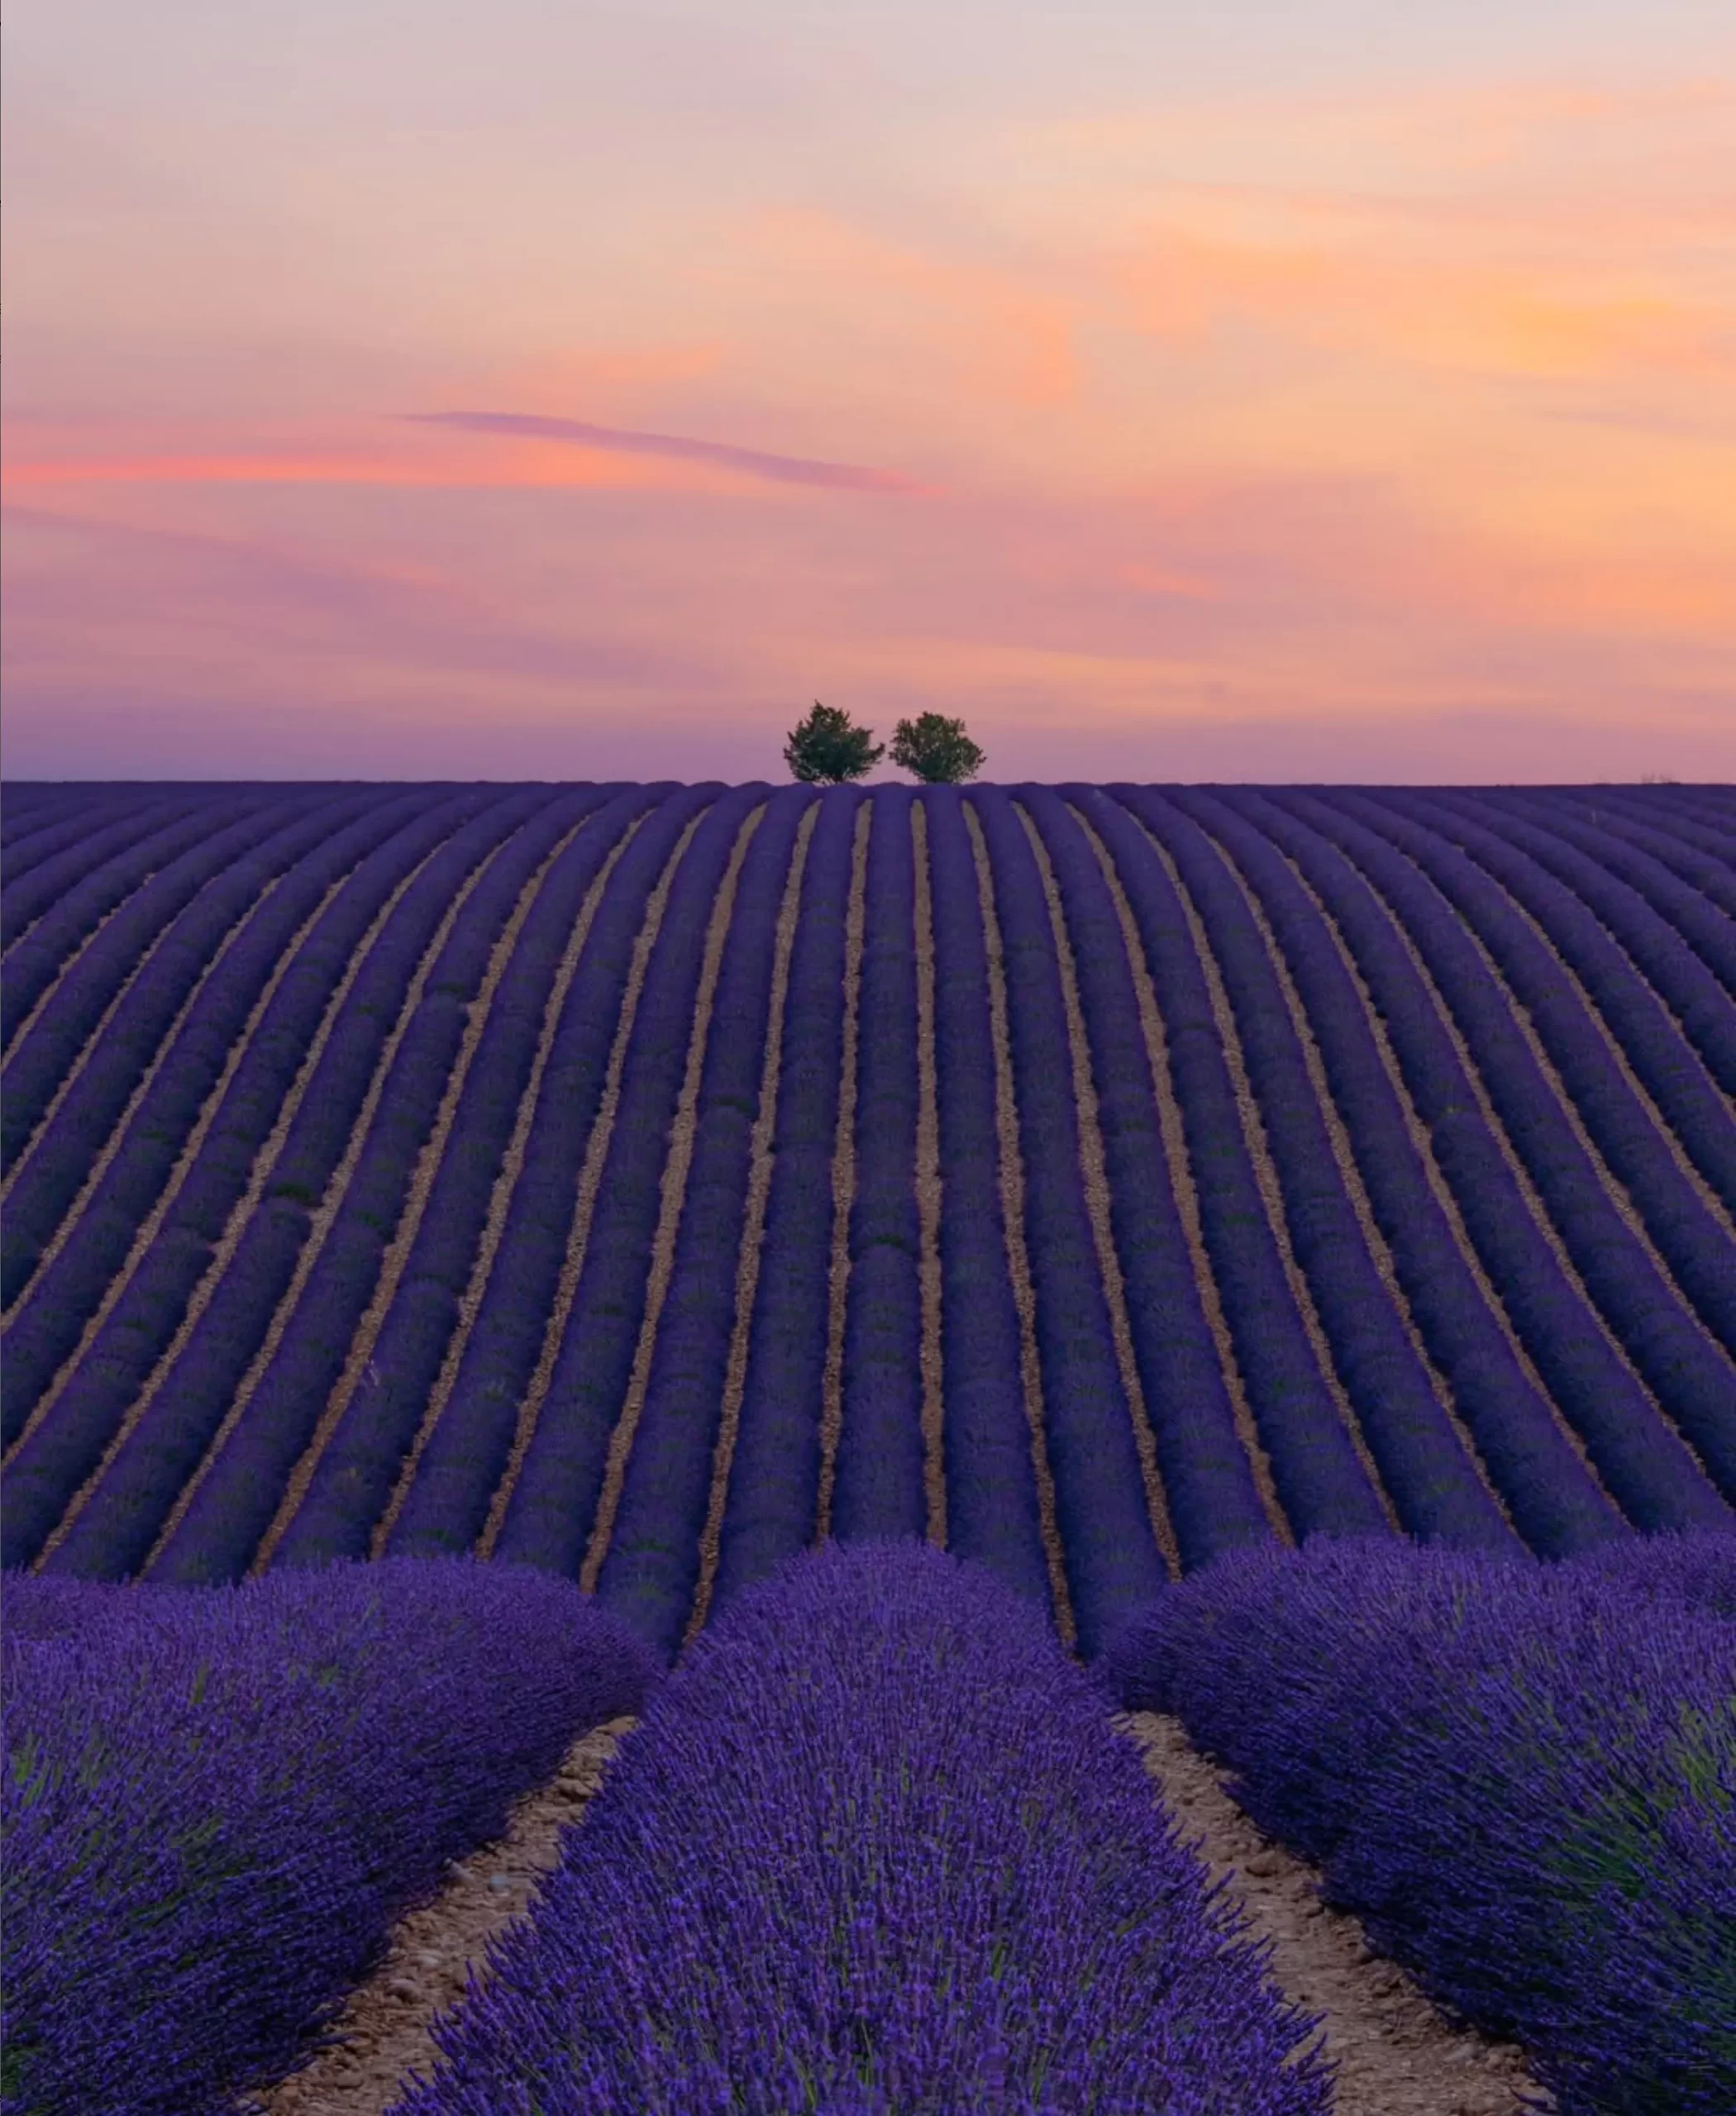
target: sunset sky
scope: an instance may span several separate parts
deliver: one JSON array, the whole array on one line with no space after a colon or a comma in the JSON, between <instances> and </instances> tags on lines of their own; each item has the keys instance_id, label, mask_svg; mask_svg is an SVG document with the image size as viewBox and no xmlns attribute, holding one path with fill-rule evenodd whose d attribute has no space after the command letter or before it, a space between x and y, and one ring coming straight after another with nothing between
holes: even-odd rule
<instances>
[{"instance_id":1,"label":"sunset sky","mask_svg":"<svg viewBox=\"0 0 1736 2116\"><path fill-rule=\"evenodd\" d=\"M998 779L1736 779L1736 17L1728 0L703 0L599 7L570 0L19 0L6 26L2 765L7 777L781 778L784 734L818 697L877 728L928 708L964 717Z\"/></svg>"}]
</instances>

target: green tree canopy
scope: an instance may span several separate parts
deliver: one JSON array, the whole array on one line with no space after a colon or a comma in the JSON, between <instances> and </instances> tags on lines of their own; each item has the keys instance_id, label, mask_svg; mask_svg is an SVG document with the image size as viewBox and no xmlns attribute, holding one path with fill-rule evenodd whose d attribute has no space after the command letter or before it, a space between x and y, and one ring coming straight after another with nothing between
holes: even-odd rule
<instances>
[{"instance_id":1,"label":"green tree canopy","mask_svg":"<svg viewBox=\"0 0 1736 2116\"><path fill-rule=\"evenodd\" d=\"M975 775L985 761L984 751L967 736L962 720L951 719L932 712L897 723L891 750L892 762L928 784L956 784Z\"/></svg>"},{"instance_id":2,"label":"green tree canopy","mask_svg":"<svg viewBox=\"0 0 1736 2116\"><path fill-rule=\"evenodd\" d=\"M825 707L816 699L812 712L789 734L783 754L794 779L808 784L838 784L862 778L885 754L885 745L873 744L871 730L856 726L843 709Z\"/></svg>"}]
</instances>

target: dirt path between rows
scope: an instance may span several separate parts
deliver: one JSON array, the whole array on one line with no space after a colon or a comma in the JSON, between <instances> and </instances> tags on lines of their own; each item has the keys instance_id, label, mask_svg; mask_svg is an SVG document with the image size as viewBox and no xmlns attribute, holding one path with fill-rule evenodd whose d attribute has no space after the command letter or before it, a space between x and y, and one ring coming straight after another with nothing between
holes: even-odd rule
<instances>
[{"instance_id":1,"label":"dirt path between rows","mask_svg":"<svg viewBox=\"0 0 1736 2116\"><path fill-rule=\"evenodd\" d=\"M1226 1774L1193 1749L1179 1720L1147 1713L1120 1715L1112 1723L1132 1737L1162 1798L1214 1878L1228 1875L1230 1895L1258 1937L1273 1942L1271 1974L1287 1998L1323 2018L1323 2041L1339 2066L1336 2116L1524 2116L1529 2093L1546 2109L1517 2048L1450 2023L1395 1965L1370 1953L1356 1921L1320 1904L1312 1870L1264 1837L1223 1790ZM451 1866L450 1885L436 1899L400 1921L379 1969L352 1994L337 2025L343 2042L250 2105L255 2116L384 2116L413 2066L428 2075L438 2061L430 2024L463 1998L470 1971L482 1969L489 1942L527 1909L541 1876L557 1864L561 1829L581 1818L622 1737L638 1723L627 1717L608 1722L575 1742L553 1780L519 1799L503 1837Z\"/></svg>"},{"instance_id":2,"label":"dirt path between rows","mask_svg":"<svg viewBox=\"0 0 1736 2116\"><path fill-rule=\"evenodd\" d=\"M1255 1937L1272 1942L1271 1975L1288 1999L1322 2016L1323 2045L1338 2063L1337 2116L1520 2116L1528 2106L1551 2106L1532 2081L1519 2050L1447 2022L1400 1968L1370 1952L1355 1918L1328 1909L1319 1899L1313 1870L1264 1836L1224 1790L1228 1775L1193 1748L1180 1720L1152 1713L1118 1715L1114 1723L1133 1737L1166 1804L1214 1878L1228 1875L1231 1900L1245 1913Z\"/></svg>"},{"instance_id":3,"label":"dirt path between rows","mask_svg":"<svg viewBox=\"0 0 1736 2116\"><path fill-rule=\"evenodd\" d=\"M574 1743L554 1778L515 1803L503 1837L451 1866L450 1884L436 1899L399 1921L379 1968L351 1994L336 2028L345 2041L252 2103L259 2116L380 2116L396 2099L412 2066L429 2075L439 2058L429 2028L434 2018L463 1999L469 1971L481 1968L488 1942L527 1909L541 1875L556 1866L561 1830L579 1818L601 1783L603 1769L637 1720L622 1717L596 1728Z\"/></svg>"}]
</instances>

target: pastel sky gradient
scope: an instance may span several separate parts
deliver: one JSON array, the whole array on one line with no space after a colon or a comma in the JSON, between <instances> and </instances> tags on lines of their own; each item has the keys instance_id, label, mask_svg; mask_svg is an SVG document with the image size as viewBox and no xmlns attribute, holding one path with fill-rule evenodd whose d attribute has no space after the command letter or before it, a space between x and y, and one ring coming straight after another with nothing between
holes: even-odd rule
<instances>
[{"instance_id":1,"label":"pastel sky gradient","mask_svg":"<svg viewBox=\"0 0 1736 2116\"><path fill-rule=\"evenodd\" d=\"M780 778L783 734L817 696L877 727L927 708L964 716L999 778L1522 780L1736 777L1736 16L1727 0L685 0L683 5L433 0L18 0L7 16L4 88L3 767L7 777Z\"/></svg>"}]
</instances>

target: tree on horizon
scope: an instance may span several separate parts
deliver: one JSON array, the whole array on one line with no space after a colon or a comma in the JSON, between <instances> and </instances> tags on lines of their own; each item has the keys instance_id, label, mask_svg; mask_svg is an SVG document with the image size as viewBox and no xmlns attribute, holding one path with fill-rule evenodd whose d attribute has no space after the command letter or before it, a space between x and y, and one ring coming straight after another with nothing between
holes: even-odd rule
<instances>
[{"instance_id":1,"label":"tree on horizon","mask_svg":"<svg viewBox=\"0 0 1736 2116\"><path fill-rule=\"evenodd\" d=\"M823 784L844 783L862 778L885 754L885 745L874 745L871 730L856 726L843 709L827 707L816 699L812 712L789 733L783 754L794 778L799 782Z\"/></svg>"},{"instance_id":2,"label":"tree on horizon","mask_svg":"<svg viewBox=\"0 0 1736 2116\"><path fill-rule=\"evenodd\" d=\"M930 712L897 723L890 753L893 764L913 772L918 779L927 784L956 784L978 774L985 760L985 752L967 734L963 722Z\"/></svg>"}]
</instances>

